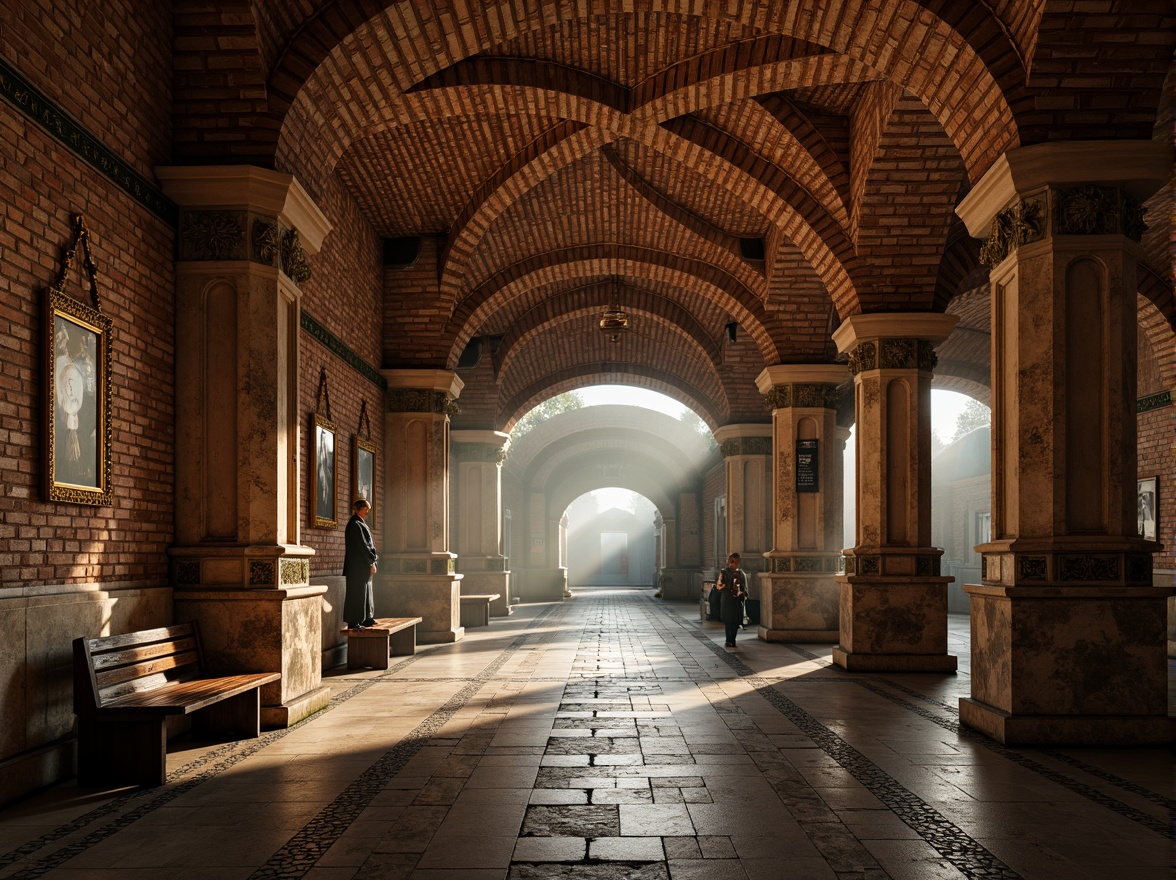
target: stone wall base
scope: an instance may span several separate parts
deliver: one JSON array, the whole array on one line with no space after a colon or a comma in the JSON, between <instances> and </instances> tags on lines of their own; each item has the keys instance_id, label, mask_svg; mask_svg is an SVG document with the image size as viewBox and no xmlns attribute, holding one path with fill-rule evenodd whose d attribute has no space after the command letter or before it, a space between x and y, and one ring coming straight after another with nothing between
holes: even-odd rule
<instances>
[{"instance_id":1,"label":"stone wall base","mask_svg":"<svg viewBox=\"0 0 1176 880\"><path fill-rule=\"evenodd\" d=\"M0 763L0 807L27 795L60 782L76 773L76 739L70 738L42 746L16 755Z\"/></svg>"},{"instance_id":2,"label":"stone wall base","mask_svg":"<svg viewBox=\"0 0 1176 880\"><path fill-rule=\"evenodd\" d=\"M1096 716L1060 715L1016 716L970 698L959 700L961 722L1008 746L1110 746L1167 747L1176 741L1176 726L1167 715L1146 717L1134 716Z\"/></svg>"},{"instance_id":3,"label":"stone wall base","mask_svg":"<svg viewBox=\"0 0 1176 880\"><path fill-rule=\"evenodd\" d=\"M260 724L263 729L279 729L286 728L326 708L330 699L330 687L322 686L277 705L262 705L260 712Z\"/></svg>"},{"instance_id":4,"label":"stone wall base","mask_svg":"<svg viewBox=\"0 0 1176 880\"><path fill-rule=\"evenodd\" d=\"M659 571L659 575L657 580L662 600L698 600L703 579L700 568L664 568Z\"/></svg>"},{"instance_id":5,"label":"stone wall base","mask_svg":"<svg viewBox=\"0 0 1176 880\"><path fill-rule=\"evenodd\" d=\"M765 573L760 575L761 596L759 638L768 641L837 642L839 635L839 600L840 586L831 574L771 574Z\"/></svg>"},{"instance_id":6,"label":"stone wall base","mask_svg":"<svg viewBox=\"0 0 1176 880\"><path fill-rule=\"evenodd\" d=\"M459 574L431 575L414 575L400 574L392 578L378 578L374 586L376 608L389 617L421 617L422 621L417 627L417 644L453 643L464 637L464 629L460 622L460 592L464 576Z\"/></svg>"},{"instance_id":7,"label":"stone wall base","mask_svg":"<svg viewBox=\"0 0 1176 880\"><path fill-rule=\"evenodd\" d=\"M513 585L516 594L523 602L540 602L561 601L567 592L567 570L562 568L555 569L525 569L512 571Z\"/></svg>"}]
</instances>

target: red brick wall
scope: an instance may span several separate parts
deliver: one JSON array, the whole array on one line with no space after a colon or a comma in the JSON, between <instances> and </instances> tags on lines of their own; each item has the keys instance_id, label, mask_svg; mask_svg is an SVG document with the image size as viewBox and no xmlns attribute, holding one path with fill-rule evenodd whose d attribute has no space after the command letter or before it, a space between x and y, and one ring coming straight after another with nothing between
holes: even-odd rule
<instances>
[{"instance_id":1,"label":"red brick wall","mask_svg":"<svg viewBox=\"0 0 1176 880\"><path fill-rule=\"evenodd\" d=\"M90 582L153 585L167 583L167 547L172 540L174 232L170 227L4 103L0 101L0 203L6 207L0 227L0 315L6 329L0 336L0 519L0 587ZM43 502L41 434L42 305L44 289L55 280L63 247L71 240L71 212L84 214L98 271L102 310L112 318L112 476L115 504L102 508ZM167 119L144 108L166 106L168 67L153 44L168 42L167 17L151 13L135 17L110 13L113 24L121 21L148 46L142 55L112 52L108 66L82 77L82 61L74 56L82 34L100 40L110 31L85 15L60 24L66 33L54 35L54 26L28 15L18 36L11 27L0 27L0 48L38 88L59 99L123 156L144 169L160 158L167 135ZM88 285L74 272L65 290L89 303ZM128 80L139 81L141 92L128 92Z\"/></svg>"},{"instance_id":2,"label":"red brick wall","mask_svg":"<svg viewBox=\"0 0 1176 880\"><path fill-rule=\"evenodd\" d=\"M365 401L371 441L377 446L376 500L368 523L373 524L378 551L381 547L380 532L387 512L383 509L381 490L384 478L384 397L379 387L304 331L301 335L300 372L302 463L300 478L302 507L302 543L317 551L311 562L312 577L341 574L344 554L344 529L352 500L352 437L358 432L361 410ZM321 189L317 203L334 227L324 240L321 252L311 259L313 275L303 286L302 308L369 365L378 369L381 363L380 318L382 310L381 243L352 200L334 179ZM338 528L331 530L314 528L310 480L311 444L311 415L315 410L321 369L326 369L331 415L338 428L336 454L336 505Z\"/></svg>"},{"instance_id":3,"label":"red brick wall","mask_svg":"<svg viewBox=\"0 0 1176 880\"><path fill-rule=\"evenodd\" d=\"M145 3L140 0L105 0L101 3L76 2L64 3L59 0L11 0L0 4L0 54L29 81L125 161L150 180L154 166L167 163L171 155L172 12L170 3ZM134 215L123 215L131 223Z\"/></svg>"}]
</instances>

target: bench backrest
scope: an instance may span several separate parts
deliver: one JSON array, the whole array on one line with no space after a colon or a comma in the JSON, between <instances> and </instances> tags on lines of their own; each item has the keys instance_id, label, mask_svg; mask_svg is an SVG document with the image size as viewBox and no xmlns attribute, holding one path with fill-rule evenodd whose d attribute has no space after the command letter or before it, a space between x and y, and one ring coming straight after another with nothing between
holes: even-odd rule
<instances>
[{"instance_id":1,"label":"bench backrest","mask_svg":"<svg viewBox=\"0 0 1176 880\"><path fill-rule=\"evenodd\" d=\"M151 690L173 681L184 681L203 677L204 664L197 625L193 622L173 626L98 638L79 638L74 640L74 709L79 714L102 707L106 701L131 693Z\"/></svg>"}]
</instances>

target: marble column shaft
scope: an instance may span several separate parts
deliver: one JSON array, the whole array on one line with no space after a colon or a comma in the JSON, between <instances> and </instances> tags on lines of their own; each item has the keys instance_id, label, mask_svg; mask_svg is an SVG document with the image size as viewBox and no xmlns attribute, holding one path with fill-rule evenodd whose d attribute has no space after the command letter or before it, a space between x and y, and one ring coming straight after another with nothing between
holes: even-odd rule
<instances>
[{"instance_id":1,"label":"marble column shaft","mask_svg":"<svg viewBox=\"0 0 1176 880\"><path fill-rule=\"evenodd\" d=\"M831 364L783 365L766 368L756 381L772 410L773 430L773 544L765 559L765 570L761 577L761 614L758 637L770 641L836 642L839 635L839 585L834 576L840 571L843 529L843 442L837 424L837 405L841 395L840 385L849 381L849 372L844 366ZM812 457L802 464L800 455ZM809 447L801 451L798 442Z\"/></svg>"},{"instance_id":2,"label":"marble column shaft","mask_svg":"<svg viewBox=\"0 0 1176 880\"><path fill-rule=\"evenodd\" d=\"M510 576L502 550L502 507L501 468L510 444L510 434L486 430L456 430L450 432L452 459L456 461L457 476L453 488L453 514L456 530L457 566L463 577L460 588L463 595L498 594L499 598L490 603L491 616L506 616L512 614Z\"/></svg>"},{"instance_id":3,"label":"marble column shaft","mask_svg":"<svg viewBox=\"0 0 1176 880\"><path fill-rule=\"evenodd\" d=\"M382 371L388 383L388 410L385 416L385 506L390 515L383 516L381 559L375 585L377 616L422 617L416 633L421 643L453 642L465 635L460 622L460 574L456 573L455 554L450 551L450 446L448 410L464 385L453 371L406 369Z\"/></svg>"},{"instance_id":4,"label":"marble column shaft","mask_svg":"<svg viewBox=\"0 0 1176 880\"><path fill-rule=\"evenodd\" d=\"M1172 172L1172 147L1156 142L1064 142L1015 149L1000 159L957 209L974 236L987 239L980 255L991 267L993 346L993 540L982 546L982 584L965 586L972 608L972 692L960 705L960 720L1007 744L1135 745L1168 743L1171 735L1167 710L1166 602L1173 590L1152 585L1152 554L1159 546L1136 536L1136 419L1137 265L1141 254L1142 204Z\"/></svg>"},{"instance_id":5,"label":"marble column shaft","mask_svg":"<svg viewBox=\"0 0 1176 880\"><path fill-rule=\"evenodd\" d=\"M957 659L947 653L947 585L953 578L940 576L941 550L930 546L931 519L930 440L930 386L935 359L934 346L947 338L958 319L952 315L883 313L850 316L833 335L839 351L847 354L854 377L857 465L855 547L845 552L845 574L840 576L840 643L833 653L834 662L851 671L954 671Z\"/></svg>"},{"instance_id":6,"label":"marble column shaft","mask_svg":"<svg viewBox=\"0 0 1176 880\"><path fill-rule=\"evenodd\" d=\"M298 374L301 282L310 276L306 256L316 254L331 226L292 176L249 166L157 168L165 190L181 207L176 300L176 544L171 550L176 620L198 620L204 637L206 662L216 672L281 671L282 681L262 688L262 720L266 726L286 726L325 706L330 694L321 684L321 597L327 588L310 584L311 548L300 545L300 424Z\"/></svg>"},{"instance_id":7,"label":"marble column shaft","mask_svg":"<svg viewBox=\"0 0 1176 880\"><path fill-rule=\"evenodd\" d=\"M742 566L749 576L749 591L753 599L759 599L759 583L756 576L763 568L763 555L770 547L772 537L772 425L752 423L725 425L713 432L724 458L726 482L726 548L717 548L724 559L728 553L737 552L741 554Z\"/></svg>"}]
</instances>

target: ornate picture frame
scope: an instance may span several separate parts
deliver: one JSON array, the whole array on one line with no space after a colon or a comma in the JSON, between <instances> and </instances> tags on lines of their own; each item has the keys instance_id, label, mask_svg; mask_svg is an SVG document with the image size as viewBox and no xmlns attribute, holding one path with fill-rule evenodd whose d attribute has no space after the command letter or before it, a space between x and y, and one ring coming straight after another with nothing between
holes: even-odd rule
<instances>
[{"instance_id":1,"label":"ornate picture frame","mask_svg":"<svg viewBox=\"0 0 1176 880\"><path fill-rule=\"evenodd\" d=\"M1137 480L1137 511L1138 535L1148 541L1157 541L1158 529L1159 499L1158 494L1158 477L1154 476Z\"/></svg>"},{"instance_id":2,"label":"ornate picture frame","mask_svg":"<svg viewBox=\"0 0 1176 880\"><path fill-rule=\"evenodd\" d=\"M111 405L112 391L111 346L112 320L101 312L96 283L96 271L89 252L86 228L80 215L74 215L75 236L64 257L60 274L55 284L45 292L43 319L43 363L42 436L44 471L44 497L49 501L108 507L113 501L111 474ZM94 308L64 293L63 286L80 244L83 250L85 269L89 272Z\"/></svg>"},{"instance_id":3,"label":"ornate picture frame","mask_svg":"<svg viewBox=\"0 0 1176 880\"><path fill-rule=\"evenodd\" d=\"M337 499L337 427L334 422L315 412L312 416L312 436L310 493L313 528L338 529Z\"/></svg>"},{"instance_id":4,"label":"ornate picture frame","mask_svg":"<svg viewBox=\"0 0 1176 880\"><path fill-rule=\"evenodd\" d=\"M374 444L358 435L352 435L352 503L362 497L372 505L372 511L368 514L367 521L370 528L374 528L375 516L376 461L377 449Z\"/></svg>"}]
</instances>

